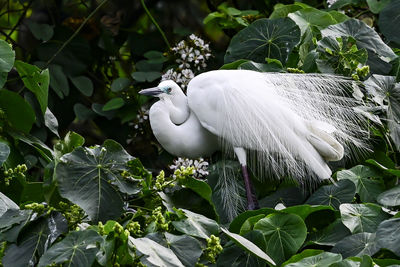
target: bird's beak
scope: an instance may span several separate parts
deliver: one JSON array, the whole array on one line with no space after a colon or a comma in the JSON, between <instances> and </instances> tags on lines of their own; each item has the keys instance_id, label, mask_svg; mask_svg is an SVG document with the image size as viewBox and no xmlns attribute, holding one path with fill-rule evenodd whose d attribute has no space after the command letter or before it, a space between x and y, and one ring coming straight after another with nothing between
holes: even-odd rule
<instances>
[{"instance_id":1,"label":"bird's beak","mask_svg":"<svg viewBox=\"0 0 400 267\"><path fill-rule=\"evenodd\" d=\"M162 91L157 87L153 87L153 88L144 89L140 91L139 90L139 94L151 96L157 96L162 93L164 92Z\"/></svg>"}]
</instances>

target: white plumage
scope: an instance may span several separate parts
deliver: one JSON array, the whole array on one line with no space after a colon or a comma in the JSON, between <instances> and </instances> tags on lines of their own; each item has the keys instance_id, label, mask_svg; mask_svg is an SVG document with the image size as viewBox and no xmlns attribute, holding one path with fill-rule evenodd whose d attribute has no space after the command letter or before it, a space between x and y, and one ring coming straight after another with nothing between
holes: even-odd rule
<instances>
[{"instance_id":1,"label":"white plumage","mask_svg":"<svg viewBox=\"0 0 400 267\"><path fill-rule=\"evenodd\" d=\"M343 77L319 74L291 74L263 73L245 70L219 70L203 73L190 80L186 96L174 81L163 81L155 88L143 90L139 93L157 96L161 99L150 108L150 123L155 136L162 146L171 154L193 158L201 156L207 156L220 149L227 153L234 151L243 167L247 165L247 156L250 156L251 167L260 170L265 170L276 175L290 175L295 178L304 179L311 173L323 180L329 178L332 172L326 162L340 160L344 154L343 145L363 147L366 134L360 126L363 120L353 109L359 104L354 98L348 97L347 93L352 86L357 86L354 81Z\"/></svg>"}]
</instances>

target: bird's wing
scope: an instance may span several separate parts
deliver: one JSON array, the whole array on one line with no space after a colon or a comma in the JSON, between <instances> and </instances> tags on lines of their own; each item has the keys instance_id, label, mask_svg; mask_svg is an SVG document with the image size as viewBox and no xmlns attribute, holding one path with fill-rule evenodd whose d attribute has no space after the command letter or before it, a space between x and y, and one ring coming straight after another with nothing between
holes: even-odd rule
<instances>
[{"instance_id":1,"label":"bird's wing","mask_svg":"<svg viewBox=\"0 0 400 267\"><path fill-rule=\"evenodd\" d=\"M326 75L306 75L263 73L242 70L228 71L219 70L202 74L193 79L188 85L188 99L190 108L194 111L203 126L216 135L220 137L223 142L233 146L242 147L255 151L258 159L256 162L262 166L268 163L268 168L279 174L289 172L296 176L300 177L305 175L305 170L311 170L321 178L326 178L330 177L331 172L324 159L325 155L330 155L329 145L338 144L335 138L341 142L349 141L358 145L362 144L360 137L360 128L356 121L358 117L353 110L354 101L344 95L344 88L352 83L344 78ZM336 142L329 144L327 134Z\"/></svg>"}]
</instances>

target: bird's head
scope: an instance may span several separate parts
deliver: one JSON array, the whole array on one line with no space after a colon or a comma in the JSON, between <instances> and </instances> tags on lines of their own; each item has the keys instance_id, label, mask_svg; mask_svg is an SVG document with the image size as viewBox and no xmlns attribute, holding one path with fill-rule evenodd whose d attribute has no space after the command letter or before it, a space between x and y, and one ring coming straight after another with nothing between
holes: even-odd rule
<instances>
[{"instance_id":1,"label":"bird's head","mask_svg":"<svg viewBox=\"0 0 400 267\"><path fill-rule=\"evenodd\" d=\"M174 81L170 80L165 80L160 83L157 87L150 88L139 91L139 94L145 95L158 97L161 98L169 97L173 96L177 94L182 94L182 90L181 89Z\"/></svg>"}]
</instances>

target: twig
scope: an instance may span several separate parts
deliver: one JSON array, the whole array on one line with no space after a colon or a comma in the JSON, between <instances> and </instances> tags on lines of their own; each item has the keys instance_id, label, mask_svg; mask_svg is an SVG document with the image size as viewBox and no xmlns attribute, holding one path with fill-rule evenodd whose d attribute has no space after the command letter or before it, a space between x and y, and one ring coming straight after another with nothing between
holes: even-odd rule
<instances>
[{"instance_id":1,"label":"twig","mask_svg":"<svg viewBox=\"0 0 400 267\"><path fill-rule=\"evenodd\" d=\"M165 34L156 21L147 8L144 2L144 0L141 0L141 3L145 11L149 17L150 19L156 27L162 36L163 39L169 49L171 48L171 47L168 40L165 35Z\"/></svg>"},{"instance_id":2,"label":"twig","mask_svg":"<svg viewBox=\"0 0 400 267\"><path fill-rule=\"evenodd\" d=\"M33 2L33 0L30 0L28 4L24 9L24 10L19 19L12 29L11 30L9 34L7 36L6 34L6 39L5 41L11 40L11 36L12 34L21 23L22 21L25 17L28 10L32 4Z\"/></svg>"},{"instance_id":3,"label":"twig","mask_svg":"<svg viewBox=\"0 0 400 267\"><path fill-rule=\"evenodd\" d=\"M86 24L95 13L107 2L109 1L107 0L105 0L97 6L82 23L79 27L71 36L68 40L63 43L63 44L53 55L47 62L44 68L47 68L49 64L53 61L60 52L73 40Z\"/></svg>"}]
</instances>

